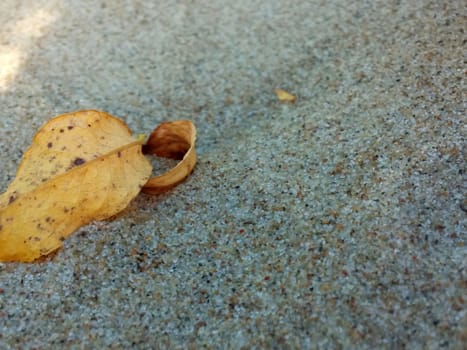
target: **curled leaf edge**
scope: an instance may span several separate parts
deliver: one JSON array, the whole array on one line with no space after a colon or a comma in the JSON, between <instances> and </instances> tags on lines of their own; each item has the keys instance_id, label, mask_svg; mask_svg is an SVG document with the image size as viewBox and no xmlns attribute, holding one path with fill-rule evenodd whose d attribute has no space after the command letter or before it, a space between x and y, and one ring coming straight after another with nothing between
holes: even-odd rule
<instances>
[{"instance_id":1,"label":"curled leaf edge","mask_svg":"<svg viewBox=\"0 0 467 350\"><path fill-rule=\"evenodd\" d=\"M153 195L161 194L170 190L185 180L193 170L197 161L197 156L195 148L196 138L196 126L189 120L178 120L170 122L164 122L158 125L151 134L143 148L143 153L169 158L178 158L169 151L164 153L165 147L169 148L176 143L179 147L183 147L183 152L178 151L177 154L184 153L179 163L172 169L160 175L150 178L142 188L142 192ZM160 150L161 146L163 150Z\"/></svg>"}]
</instances>

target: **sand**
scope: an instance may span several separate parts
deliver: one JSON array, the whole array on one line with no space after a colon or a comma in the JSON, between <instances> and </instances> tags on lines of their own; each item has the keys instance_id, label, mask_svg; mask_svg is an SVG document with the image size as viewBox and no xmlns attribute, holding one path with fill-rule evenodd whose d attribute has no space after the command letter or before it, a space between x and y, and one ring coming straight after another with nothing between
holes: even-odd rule
<instances>
[{"instance_id":1,"label":"sand","mask_svg":"<svg viewBox=\"0 0 467 350\"><path fill-rule=\"evenodd\" d=\"M467 340L466 290L466 239L467 209L465 95L465 6L464 1L319 1L315 0L265 1L59 1L3 0L0 5L0 193L6 189L35 131L52 116L81 109L101 109L121 118L137 133L148 133L161 121L191 118L198 130L198 165L188 180L167 194L157 196L139 195L122 214L112 220L90 224L77 231L53 259L39 264L0 264L0 349L186 348L369 349L460 349ZM274 92L279 87L297 96L294 104L280 103Z\"/></svg>"}]
</instances>

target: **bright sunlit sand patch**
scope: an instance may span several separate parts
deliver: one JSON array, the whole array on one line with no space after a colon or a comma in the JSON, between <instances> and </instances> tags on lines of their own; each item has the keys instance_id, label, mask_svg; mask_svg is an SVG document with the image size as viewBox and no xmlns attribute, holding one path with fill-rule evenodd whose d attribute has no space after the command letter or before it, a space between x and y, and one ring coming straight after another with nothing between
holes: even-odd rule
<instances>
[{"instance_id":1,"label":"bright sunlit sand patch","mask_svg":"<svg viewBox=\"0 0 467 350\"><path fill-rule=\"evenodd\" d=\"M5 90L8 84L8 82L12 80L18 70L20 63L20 50L12 48L6 49L0 48L0 91Z\"/></svg>"},{"instance_id":2,"label":"bright sunlit sand patch","mask_svg":"<svg viewBox=\"0 0 467 350\"><path fill-rule=\"evenodd\" d=\"M10 83L16 76L21 65L26 58L28 49L39 39L46 33L46 28L56 19L57 15L50 11L43 9L39 9L32 14L15 22L6 32L0 32L4 44L0 43L0 92L5 91Z\"/></svg>"}]
</instances>

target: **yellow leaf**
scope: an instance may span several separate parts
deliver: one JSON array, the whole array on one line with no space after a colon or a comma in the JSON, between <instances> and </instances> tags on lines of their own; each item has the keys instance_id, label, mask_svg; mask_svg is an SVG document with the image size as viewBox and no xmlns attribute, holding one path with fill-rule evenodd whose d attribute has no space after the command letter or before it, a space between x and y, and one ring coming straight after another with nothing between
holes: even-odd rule
<instances>
[{"instance_id":1,"label":"yellow leaf","mask_svg":"<svg viewBox=\"0 0 467 350\"><path fill-rule=\"evenodd\" d=\"M92 111L83 111L61 115L52 119L37 132L30 147L25 153L14 180L5 193L0 196L0 262L12 261L29 262L60 248L63 240L79 227L93 220L101 220L114 215L124 209L146 183L152 172L152 167L142 153L143 139L133 137L127 126L120 120L104 112Z\"/></svg>"},{"instance_id":2,"label":"yellow leaf","mask_svg":"<svg viewBox=\"0 0 467 350\"><path fill-rule=\"evenodd\" d=\"M142 188L147 192L153 194L166 191L184 180L194 168L196 161L195 145L196 129L190 121L179 121L163 123L154 130L144 148L146 153L152 153L163 157L182 158L181 162L173 169L166 173L148 180L153 169L142 153L144 135L134 138L124 122L106 113L92 110L65 114L52 119L37 132L30 147L25 153L14 180L4 194L0 195L0 262L18 261L30 262L55 251L62 246L62 241L78 228L94 220L101 220L112 216L123 210Z\"/></svg>"},{"instance_id":3,"label":"yellow leaf","mask_svg":"<svg viewBox=\"0 0 467 350\"><path fill-rule=\"evenodd\" d=\"M181 120L179 121L162 123L152 132L143 150L147 154L156 154L157 156L177 159L181 159L177 166L165 174L152 178L147 182L143 188L143 192L151 194L159 194L172 188L185 179L192 171L196 163L195 143L196 139L196 129L192 122L187 120Z\"/></svg>"},{"instance_id":4,"label":"yellow leaf","mask_svg":"<svg viewBox=\"0 0 467 350\"><path fill-rule=\"evenodd\" d=\"M280 89L276 89L275 92L277 97L281 102L285 102L294 103L297 97L284 90Z\"/></svg>"}]
</instances>

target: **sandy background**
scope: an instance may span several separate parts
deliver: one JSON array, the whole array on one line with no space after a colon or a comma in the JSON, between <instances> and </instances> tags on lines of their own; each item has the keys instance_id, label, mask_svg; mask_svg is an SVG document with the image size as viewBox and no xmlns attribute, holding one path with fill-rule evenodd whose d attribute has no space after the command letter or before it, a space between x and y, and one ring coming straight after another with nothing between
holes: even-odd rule
<instances>
[{"instance_id":1,"label":"sandy background","mask_svg":"<svg viewBox=\"0 0 467 350\"><path fill-rule=\"evenodd\" d=\"M199 162L191 178L171 192L160 196L139 195L116 220L88 225L74 234L52 261L34 265L0 264L0 349L107 348L202 348L419 349L459 349L467 340L466 291L466 154L465 95L466 10L464 1L353 1L341 0L237 1L195 0L187 1L32 1L2 0L0 4L0 192L6 189L35 131L53 115L83 109L102 109L123 119L135 132L147 133L161 121L189 118L197 125ZM281 104L273 92L280 87L298 96L295 104Z\"/></svg>"}]
</instances>

